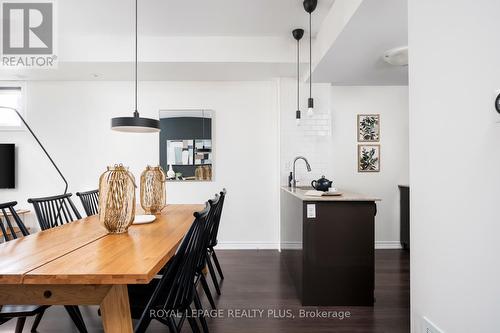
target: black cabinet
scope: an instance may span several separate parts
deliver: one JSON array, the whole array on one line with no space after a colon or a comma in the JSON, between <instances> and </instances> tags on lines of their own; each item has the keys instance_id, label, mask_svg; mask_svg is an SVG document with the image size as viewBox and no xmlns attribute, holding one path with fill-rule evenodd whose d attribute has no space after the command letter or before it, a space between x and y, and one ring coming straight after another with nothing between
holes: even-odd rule
<instances>
[{"instance_id":1,"label":"black cabinet","mask_svg":"<svg viewBox=\"0 0 500 333\"><path fill-rule=\"evenodd\" d=\"M290 273L291 278L296 288L297 294L303 306L372 306L374 302L374 221L376 213L376 205L374 201L333 201L304 201L286 191L282 191L281 200L281 253L283 262ZM311 208L313 213L308 212Z\"/></svg>"},{"instance_id":2,"label":"black cabinet","mask_svg":"<svg viewBox=\"0 0 500 333\"><path fill-rule=\"evenodd\" d=\"M403 248L403 249L410 250L410 211L409 207L410 199L410 190L409 186L399 185L400 195L400 242Z\"/></svg>"}]
</instances>

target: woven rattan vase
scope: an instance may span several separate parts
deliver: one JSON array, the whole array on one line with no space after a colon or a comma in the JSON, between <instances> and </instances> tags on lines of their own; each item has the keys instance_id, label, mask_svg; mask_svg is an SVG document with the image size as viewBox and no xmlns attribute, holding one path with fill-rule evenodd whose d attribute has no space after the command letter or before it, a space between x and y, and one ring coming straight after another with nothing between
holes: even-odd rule
<instances>
[{"instance_id":1,"label":"woven rattan vase","mask_svg":"<svg viewBox=\"0 0 500 333\"><path fill-rule=\"evenodd\" d=\"M129 172L127 168L121 165L116 165L113 167L108 167L106 172L101 175L99 182L99 219L109 233L118 234L127 232L128 227L133 223L135 216L135 209L136 205L135 190L136 186L134 176Z\"/></svg>"},{"instance_id":2,"label":"woven rattan vase","mask_svg":"<svg viewBox=\"0 0 500 333\"><path fill-rule=\"evenodd\" d=\"M166 204L166 175L161 166L153 167L147 166L141 175L140 182L140 195L141 205L145 212L145 214L159 214Z\"/></svg>"}]
</instances>

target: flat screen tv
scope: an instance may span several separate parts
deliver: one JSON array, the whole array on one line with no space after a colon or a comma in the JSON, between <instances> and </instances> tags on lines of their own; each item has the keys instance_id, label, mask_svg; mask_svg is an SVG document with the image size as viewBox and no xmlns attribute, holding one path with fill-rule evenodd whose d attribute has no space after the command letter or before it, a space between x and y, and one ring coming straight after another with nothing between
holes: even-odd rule
<instances>
[{"instance_id":1,"label":"flat screen tv","mask_svg":"<svg viewBox=\"0 0 500 333\"><path fill-rule=\"evenodd\" d=\"M0 144L0 188L6 189L10 189L15 188L15 144Z\"/></svg>"}]
</instances>

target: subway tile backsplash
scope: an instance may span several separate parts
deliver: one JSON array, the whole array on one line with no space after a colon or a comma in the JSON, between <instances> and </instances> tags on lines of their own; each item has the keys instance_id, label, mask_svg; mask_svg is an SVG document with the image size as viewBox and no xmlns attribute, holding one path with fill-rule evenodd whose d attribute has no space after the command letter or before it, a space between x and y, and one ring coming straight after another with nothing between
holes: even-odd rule
<instances>
[{"instance_id":1,"label":"subway tile backsplash","mask_svg":"<svg viewBox=\"0 0 500 333\"><path fill-rule=\"evenodd\" d=\"M332 166L332 119L330 107L330 85L315 85L314 92L316 108L312 117L307 117L307 110L304 105L302 109L302 117L300 126L297 126L294 118L289 111L294 109L292 104L288 105L289 101L282 101L281 110L280 134L281 138L281 184L287 184L289 172L292 170L293 159L297 156L301 155L306 157L311 164L312 172L307 172L303 161L298 161L296 169L297 174L298 186L305 186L310 185L311 181L319 178L323 175L331 178L333 173ZM281 86L282 91L286 88L290 95L294 95L294 86L286 83Z\"/></svg>"}]
</instances>

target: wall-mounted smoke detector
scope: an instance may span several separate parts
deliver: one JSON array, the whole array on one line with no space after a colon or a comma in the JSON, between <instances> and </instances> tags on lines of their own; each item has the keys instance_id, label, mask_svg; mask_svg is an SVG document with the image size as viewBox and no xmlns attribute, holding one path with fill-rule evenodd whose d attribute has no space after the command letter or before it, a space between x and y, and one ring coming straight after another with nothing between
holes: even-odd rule
<instances>
[{"instance_id":1,"label":"wall-mounted smoke detector","mask_svg":"<svg viewBox=\"0 0 500 333\"><path fill-rule=\"evenodd\" d=\"M385 61L390 64L396 66L407 66L408 64L408 48L409 47L405 46L403 47L399 47L391 49L385 52L383 56L384 61Z\"/></svg>"}]
</instances>

